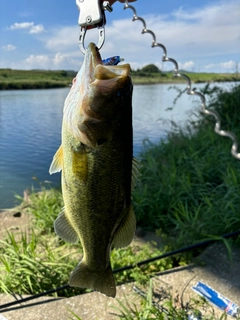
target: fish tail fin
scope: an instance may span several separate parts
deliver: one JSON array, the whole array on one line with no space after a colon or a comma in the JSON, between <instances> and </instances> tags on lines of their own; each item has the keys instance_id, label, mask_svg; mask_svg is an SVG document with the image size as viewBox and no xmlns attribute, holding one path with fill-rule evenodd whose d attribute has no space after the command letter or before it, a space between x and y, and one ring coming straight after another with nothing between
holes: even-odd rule
<instances>
[{"instance_id":1,"label":"fish tail fin","mask_svg":"<svg viewBox=\"0 0 240 320\"><path fill-rule=\"evenodd\" d=\"M77 287L86 288L90 288L100 292L110 297L115 297L116 293L116 287L115 282L110 264L105 270L101 271L94 271L89 268L84 261L85 260L82 260L71 274L69 282L70 286Z\"/></svg>"}]
</instances>

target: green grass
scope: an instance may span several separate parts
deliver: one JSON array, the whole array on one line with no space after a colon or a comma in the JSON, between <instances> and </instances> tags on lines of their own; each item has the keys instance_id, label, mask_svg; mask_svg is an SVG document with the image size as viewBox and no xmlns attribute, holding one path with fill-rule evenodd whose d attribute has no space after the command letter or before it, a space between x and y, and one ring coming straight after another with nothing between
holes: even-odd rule
<instances>
[{"instance_id":1,"label":"green grass","mask_svg":"<svg viewBox=\"0 0 240 320\"><path fill-rule=\"evenodd\" d=\"M137 73L133 73L132 76L133 84L148 84L169 83L185 83L185 79L181 77L174 77L173 72L159 73L146 73L140 72L139 74ZM182 72L186 75L191 78L192 82L194 83L215 82L235 81L240 79L240 78L235 75L237 74L227 74L205 73L196 73Z\"/></svg>"},{"instance_id":2,"label":"green grass","mask_svg":"<svg viewBox=\"0 0 240 320\"><path fill-rule=\"evenodd\" d=\"M32 218L34 228L38 230L43 234L49 234L54 232L53 225L54 221L63 208L63 201L61 191L58 189L54 189L49 190L42 186L40 193L33 192L30 196L30 204L28 208L28 211Z\"/></svg>"},{"instance_id":3,"label":"green grass","mask_svg":"<svg viewBox=\"0 0 240 320\"><path fill-rule=\"evenodd\" d=\"M50 70L22 70L0 69L0 90L23 89L37 89L54 88L67 87L72 84L72 79L75 77L77 72L61 70L54 71ZM134 84L145 84L168 83L176 83L185 81L182 77L173 77L173 72L158 72L154 69L149 68L148 66L136 71L132 70L132 79ZM201 73L190 73L183 71L186 75L190 76L193 82L209 82L213 81L218 82L240 80L239 75L235 73L229 74Z\"/></svg>"},{"instance_id":4,"label":"green grass","mask_svg":"<svg viewBox=\"0 0 240 320\"><path fill-rule=\"evenodd\" d=\"M180 297L176 296L174 299L170 293L171 292L161 292L161 287L154 291L152 278L150 279L147 286L146 284L143 288L134 287L141 290L141 296L136 294L135 297L134 302L130 304L127 296L124 301L122 301L116 298L115 304L111 306L111 314L116 315L116 319L135 320L155 319L162 320L185 320L189 319L189 315L193 315L197 318L204 320L227 320L227 316L224 311L221 315L217 315L212 306L202 297L192 298L184 304ZM68 319L75 320L82 320L79 316L71 310L68 310L72 316ZM240 320L240 316L235 319Z\"/></svg>"},{"instance_id":5,"label":"green grass","mask_svg":"<svg viewBox=\"0 0 240 320\"><path fill-rule=\"evenodd\" d=\"M75 76L77 72L60 70L59 71L29 70L20 70L4 69L0 69L0 90L19 89L33 89L54 88L65 87L69 86L72 82L72 80Z\"/></svg>"},{"instance_id":6,"label":"green grass","mask_svg":"<svg viewBox=\"0 0 240 320\"><path fill-rule=\"evenodd\" d=\"M78 262L77 258L78 254L77 249L70 248L67 244L62 244L60 245L56 239L48 237L45 238L36 233L32 230L29 235L27 232L23 232L16 236L12 233L8 232L4 240L0 240L0 275L1 273L0 284L1 292L20 294L35 294L58 287L68 282L69 275ZM84 292L84 290L74 289L68 292L69 296Z\"/></svg>"},{"instance_id":7,"label":"green grass","mask_svg":"<svg viewBox=\"0 0 240 320\"><path fill-rule=\"evenodd\" d=\"M62 208L63 204L60 190L56 189L46 189L41 183L42 191L37 193L33 192L29 197L29 203L27 207L27 212L31 219L31 230L22 231L18 234L7 232L4 239L0 242L0 292L5 292L19 294L34 294L67 284L71 273L81 259L83 253L82 248L80 243L74 245L65 243L56 236L53 229L53 222ZM141 246L130 246L124 249L113 250L111 254L111 260L112 268L115 269L129 265L133 265L142 260L160 255L167 251L167 246L164 250L160 250L149 245ZM180 259L166 258L144 266L143 267L121 272L115 275L116 283L119 284L134 280L141 284L148 281L150 276L159 271L169 269L176 265L185 263ZM60 292L60 296L70 296L89 291L84 289L70 289L64 292Z\"/></svg>"},{"instance_id":8,"label":"green grass","mask_svg":"<svg viewBox=\"0 0 240 320\"><path fill-rule=\"evenodd\" d=\"M170 293L166 292L159 294L154 292L152 280L150 280L148 286L145 286L145 290L141 292L145 297L141 299L141 303L130 304L127 299L123 302L117 299L116 298L118 305L112 306L113 309L117 311L118 316L120 319L131 320L143 320L147 319L170 320L187 320L189 315L202 316L201 319L204 320L228 320L226 315L224 312L219 318L215 313L213 309L205 299L199 296L197 299L191 299L185 304L181 301L177 297L173 298ZM236 318L240 320L240 317Z\"/></svg>"},{"instance_id":9,"label":"green grass","mask_svg":"<svg viewBox=\"0 0 240 320\"><path fill-rule=\"evenodd\" d=\"M170 257L164 259L158 260L149 264L144 265L140 267L136 267L132 270L128 270L118 273L115 277L119 284L134 280L135 281L140 284L144 284L157 272L163 271L172 268L177 265L177 266L186 264L186 262L179 257ZM170 249L166 247L162 250L156 248L152 248L151 244L146 244L142 246L130 246L126 248L120 249L114 249L111 254L111 265L114 270L120 268L124 266L132 265L136 265L136 263L144 260L150 258L156 257L166 252Z\"/></svg>"},{"instance_id":10,"label":"green grass","mask_svg":"<svg viewBox=\"0 0 240 320\"><path fill-rule=\"evenodd\" d=\"M141 179L138 186L133 195L134 205L138 223L149 230L158 230L159 234L166 237L168 243L172 247L179 247L195 243L204 239L219 236L240 229L240 215L239 211L240 199L240 162L230 155L231 144L230 139L221 137L214 132L212 119L200 115L198 120L187 125L183 128L177 128L169 134L167 139L155 145L145 140L144 149L140 156L142 160ZM235 132L240 138L240 116L239 112L240 104L240 85L233 87L232 92L225 92L219 89L215 89L216 99L211 91L212 96L209 107L217 110L221 116L223 129ZM205 91L210 89L206 86Z\"/></svg>"}]
</instances>

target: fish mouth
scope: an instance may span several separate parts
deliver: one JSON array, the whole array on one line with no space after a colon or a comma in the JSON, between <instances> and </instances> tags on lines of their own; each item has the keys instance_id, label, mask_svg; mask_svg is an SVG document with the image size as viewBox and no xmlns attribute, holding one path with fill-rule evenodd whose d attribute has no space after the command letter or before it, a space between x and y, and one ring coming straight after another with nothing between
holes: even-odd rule
<instances>
[{"instance_id":1,"label":"fish mouth","mask_svg":"<svg viewBox=\"0 0 240 320\"><path fill-rule=\"evenodd\" d=\"M92 82L96 80L108 80L121 77L125 77L129 76L130 72L130 68L129 64L117 65L119 66L109 65L107 66L103 64L101 56L98 49L94 43L90 43L87 48L85 58L89 67L91 83Z\"/></svg>"},{"instance_id":2,"label":"fish mouth","mask_svg":"<svg viewBox=\"0 0 240 320\"><path fill-rule=\"evenodd\" d=\"M94 43L90 43L87 50L86 55L92 56L91 57L91 63L93 68L97 68L95 67L100 64L101 65L103 65L101 56L97 47Z\"/></svg>"}]
</instances>

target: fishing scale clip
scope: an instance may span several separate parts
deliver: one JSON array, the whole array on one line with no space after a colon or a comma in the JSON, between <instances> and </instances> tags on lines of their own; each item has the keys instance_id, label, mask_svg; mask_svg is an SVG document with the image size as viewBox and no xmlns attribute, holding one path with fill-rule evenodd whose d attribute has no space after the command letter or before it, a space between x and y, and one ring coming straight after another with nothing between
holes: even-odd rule
<instances>
[{"instance_id":1,"label":"fishing scale clip","mask_svg":"<svg viewBox=\"0 0 240 320\"><path fill-rule=\"evenodd\" d=\"M79 46L82 53L85 54L86 50L84 44L85 37L87 31L94 28L98 28L99 37L97 46L100 51L104 43L105 39L105 26L106 22L105 11L113 12L112 7L108 1L103 1L103 3L100 3L100 0L76 0L76 3L80 11L78 22L80 27Z\"/></svg>"},{"instance_id":2,"label":"fishing scale clip","mask_svg":"<svg viewBox=\"0 0 240 320\"><path fill-rule=\"evenodd\" d=\"M157 47L163 49L162 62L171 62L174 66L174 71L173 73L174 77L181 77L187 82L187 94L200 97L201 103L201 109L204 114L213 116L215 120L215 125L214 130L218 135L227 137L232 140L231 155L240 161L240 152L238 152L238 141L236 135L232 132L221 129L221 120L219 114L215 111L206 108L206 98L204 94L192 88L192 83L191 79L188 75L179 72L179 64L175 59L168 57L166 47L162 43L158 43L155 34L152 30L148 29L144 18L138 16L135 7L131 5L129 5L128 0L124 0L124 9L131 9L133 12L133 16L132 21L141 21L143 26L142 30L142 34L150 34L152 38L151 48L155 48ZM105 39L105 29L104 27L106 23L105 12L107 9L110 13L113 10L109 2L100 0L76 0L76 3L80 10L80 13L78 22L81 28L80 33L79 44L81 52L85 54L86 50L84 46L84 41L87 30L94 28L99 28L99 40L97 46L99 50L103 46ZM116 65L119 61L119 57L113 57L105 60L103 64L110 65Z\"/></svg>"}]
</instances>

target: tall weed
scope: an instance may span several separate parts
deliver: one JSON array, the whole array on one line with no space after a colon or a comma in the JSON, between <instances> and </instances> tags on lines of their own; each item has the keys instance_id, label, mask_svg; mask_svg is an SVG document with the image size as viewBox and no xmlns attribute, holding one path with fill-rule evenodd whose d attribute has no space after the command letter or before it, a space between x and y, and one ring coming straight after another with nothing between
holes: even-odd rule
<instances>
[{"instance_id":1,"label":"tall weed","mask_svg":"<svg viewBox=\"0 0 240 320\"><path fill-rule=\"evenodd\" d=\"M55 288L67 283L71 272L78 263L78 251L66 244L64 245L59 245L56 239L39 237L33 230L30 234L23 232L18 236L8 231L4 240L0 241L0 288L1 292L20 294L35 294ZM70 290L67 295L74 295L78 292L82 292L85 290Z\"/></svg>"},{"instance_id":2,"label":"tall weed","mask_svg":"<svg viewBox=\"0 0 240 320\"><path fill-rule=\"evenodd\" d=\"M191 244L211 235L219 235L238 230L240 226L240 215L239 211L240 199L239 195L240 189L240 162L231 156L230 152L231 146L231 140L219 136L214 132L212 119L205 118L205 116L199 115L199 119L190 125L176 129L168 135L167 139L156 145L145 140L144 148L140 156L142 160L141 179L133 195L134 205L138 223L149 230L159 230L160 234L165 234L173 247ZM209 108L216 109L221 116L223 129L234 131L240 138L240 114L238 110L240 106L240 86L235 85L230 92L217 88L211 91L207 85L203 91L210 96Z\"/></svg>"},{"instance_id":3,"label":"tall weed","mask_svg":"<svg viewBox=\"0 0 240 320\"><path fill-rule=\"evenodd\" d=\"M54 231L53 225L55 220L58 215L62 210L63 206L63 202L62 195L60 190L55 188L47 189L43 184L39 184L41 185L41 191L35 193L33 189L30 195L27 208L27 212L29 213L32 218L34 227L38 230L43 234L53 233Z\"/></svg>"}]
</instances>

